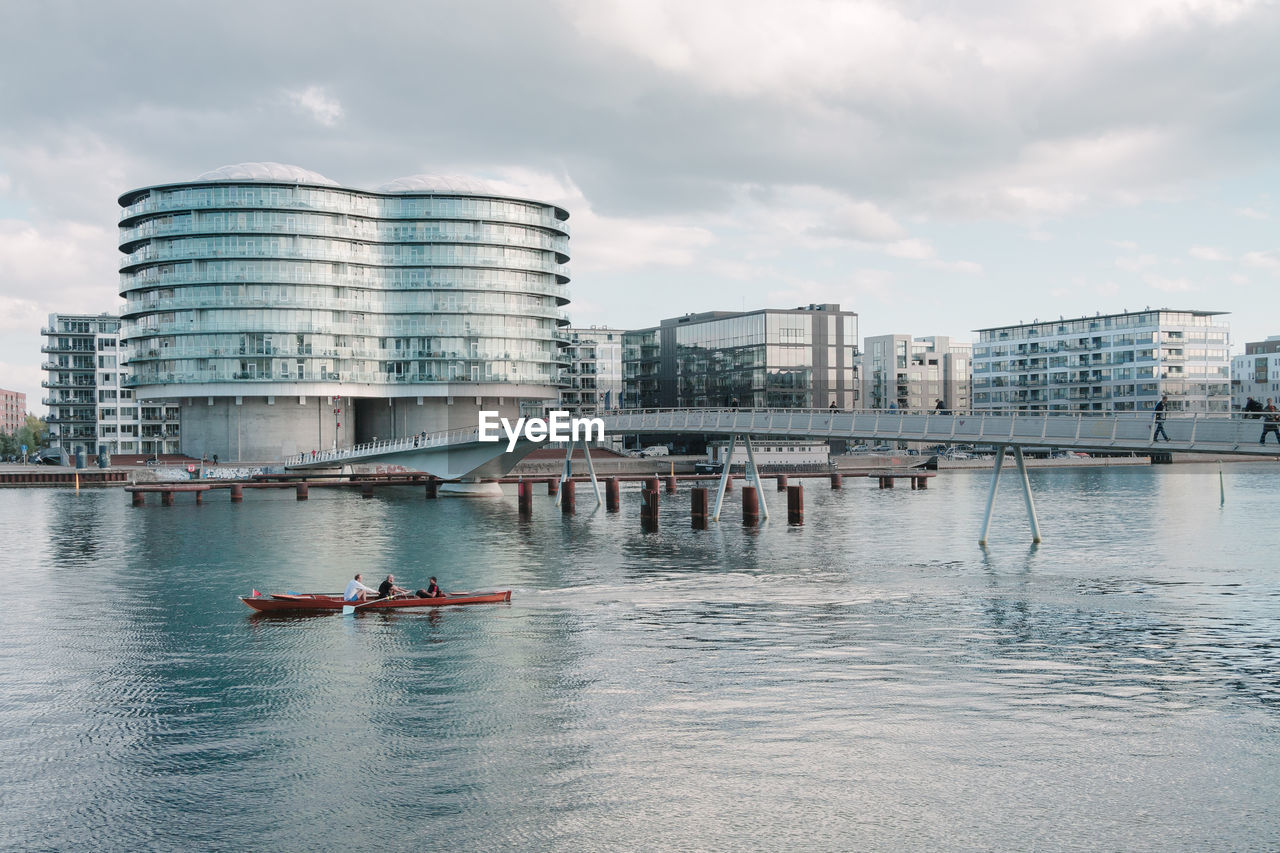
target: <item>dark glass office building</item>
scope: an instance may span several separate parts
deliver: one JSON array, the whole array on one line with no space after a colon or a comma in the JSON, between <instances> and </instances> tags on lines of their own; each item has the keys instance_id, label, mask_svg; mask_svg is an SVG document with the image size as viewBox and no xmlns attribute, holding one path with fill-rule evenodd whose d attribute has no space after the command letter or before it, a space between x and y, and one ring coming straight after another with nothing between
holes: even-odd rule
<instances>
[{"instance_id":1,"label":"dark glass office building","mask_svg":"<svg viewBox=\"0 0 1280 853\"><path fill-rule=\"evenodd\" d=\"M858 335L857 315L831 303L786 310L766 309L748 312L708 312L664 320L657 327L629 332L624 337L624 404L629 407L702 407L739 406L745 408L825 408L833 403L846 410L857 406L858 384L855 368Z\"/></svg>"}]
</instances>

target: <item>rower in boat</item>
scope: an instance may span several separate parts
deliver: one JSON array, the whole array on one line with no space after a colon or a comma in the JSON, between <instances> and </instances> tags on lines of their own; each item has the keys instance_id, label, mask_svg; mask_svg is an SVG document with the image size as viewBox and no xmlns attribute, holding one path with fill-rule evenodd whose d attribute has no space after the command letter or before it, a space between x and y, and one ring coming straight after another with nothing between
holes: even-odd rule
<instances>
[{"instance_id":1,"label":"rower in boat","mask_svg":"<svg viewBox=\"0 0 1280 853\"><path fill-rule=\"evenodd\" d=\"M437 579L432 576L426 589L419 589L416 594L420 598L435 598L444 597L445 595L440 589L437 583Z\"/></svg>"},{"instance_id":2,"label":"rower in boat","mask_svg":"<svg viewBox=\"0 0 1280 853\"><path fill-rule=\"evenodd\" d=\"M395 585L395 580L394 575L388 574L386 578L380 585L378 591L377 598L381 599L408 594L410 590Z\"/></svg>"},{"instance_id":3,"label":"rower in boat","mask_svg":"<svg viewBox=\"0 0 1280 853\"><path fill-rule=\"evenodd\" d=\"M356 573L352 581L348 583L343 595L343 599L348 602L358 601L362 602L366 600L368 593L376 593L377 591L372 588L367 586L362 583L362 573Z\"/></svg>"}]
</instances>

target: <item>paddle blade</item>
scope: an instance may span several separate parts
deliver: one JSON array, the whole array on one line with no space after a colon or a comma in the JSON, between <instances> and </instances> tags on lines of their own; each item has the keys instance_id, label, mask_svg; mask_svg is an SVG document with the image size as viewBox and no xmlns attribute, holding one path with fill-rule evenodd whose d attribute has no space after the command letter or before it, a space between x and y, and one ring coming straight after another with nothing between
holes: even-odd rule
<instances>
[{"instance_id":1,"label":"paddle blade","mask_svg":"<svg viewBox=\"0 0 1280 853\"><path fill-rule=\"evenodd\" d=\"M351 605L344 605L342 608L342 615L346 616L354 614L355 610L355 607Z\"/></svg>"}]
</instances>

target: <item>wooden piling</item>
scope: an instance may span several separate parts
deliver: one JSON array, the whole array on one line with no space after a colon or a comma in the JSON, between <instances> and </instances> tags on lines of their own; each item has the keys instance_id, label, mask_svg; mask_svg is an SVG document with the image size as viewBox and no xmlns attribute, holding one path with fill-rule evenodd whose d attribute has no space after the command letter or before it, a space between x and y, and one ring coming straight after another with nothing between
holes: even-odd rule
<instances>
[{"instance_id":1,"label":"wooden piling","mask_svg":"<svg viewBox=\"0 0 1280 853\"><path fill-rule=\"evenodd\" d=\"M759 522L759 501L756 487L752 486L744 486L742 489L742 508L743 526L752 527L757 526Z\"/></svg>"},{"instance_id":2,"label":"wooden piling","mask_svg":"<svg viewBox=\"0 0 1280 853\"><path fill-rule=\"evenodd\" d=\"M620 490L619 479L616 477L611 477L606 480L605 486L606 500L606 508L607 512L620 512Z\"/></svg>"},{"instance_id":3,"label":"wooden piling","mask_svg":"<svg viewBox=\"0 0 1280 853\"><path fill-rule=\"evenodd\" d=\"M842 474L838 473L832 473L830 476L830 482L832 490L837 490L842 489Z\"/></svg>"},{"instance_id":4,"label":"wooden piling","mask_svg":"<svg viewBox=\"0 0 1280 853\"><path fill-rule=\"evenodd\" d=\"M708 525L709 506L708 499L708 489L704 487L693 487L691 491L691 528L705 530Z\"/></svg>"},{"instance_id":5,"label":"wooden piling","mask_svg":"<svg viewBox=\"0 0 1280 853\"><path fill-rule=\"evenodd\" d=\"M783 492L787 491L788 483L786 475L780 475L782 474L776 476L777 487L777 491Z\"/></svg>"},{"instance_id":6,"label":"wooden piling","mask_svg":"<svg viewBox=\"0 0 1280 853\"><path fill-rule=\"evenodd\" d=\"M145 506L145 493L137 491L132 492L132 507L141 507Z\"/></svg>"},{"instance_id":7,"label":"wooden piling","mask_svg":"<svg viewBox=\"0 0 1280 853\"><path fill-rule=\"evenodd\" d=\"M562 513L566 515L572 515L576 512L575 482L571 479L565 481L562 486L561 493L561 505Z\"/></svg>"},{"instance_id":8,"label":"wooden piling","mask_svg":"<svg viewBox=\"0 0 1280 853\"><path fill-rule=\"evenodd\" d=\"M174 506L174 492L170 490L161 491L162 506Z\"/></svg>"},{"instance_id":9,"label":"wooden piling","mask_svg":"<svg viewBox=\"0 0 1280 853\"><path fill-rule=\"evenodd\" d=\"M804 516L803 499L803 485L790 485L787 490L788 514L788 523L791 525L802 525Z\"/></svg>"},{"instance_id":10,"label":"wooden piling","mask_svg":"<svg viewBox=\"0 0 1280 853\"><path fill-rule=\"evenodd\" d=\"M674 475L670 475L665 478L666 494L674 494L677 490L677 479Z\"/></svg>"},{"instance_id":11,"label":"wooden piling","mask_svg":"<svg viewBox=\"0 0 1280 853\"><path fill-rule=\"evenodd\" d=\"M558 488L558 479L554 478L546 480L547 488L547 495L553 496L557 494Z\"/></svg>"},{"instance_id":12,"label":"wooden piling","mask_svg":"<svg viewBox=\"0 0 1280 853\"><path fill-rule=\"evenodd\" d=\"M427 479L425 486L425 499L436 499L438 495L438 479L432 476Z\"/></svg>"},{"instance_id":13,"label":"wooden piling","mask_svg":"<svg viewBox=\"0 0 1280 853\"><path fill-rule=\"evenodd\" d=\"M240 484L233 484L230 488L230 498L231 502L243 502L243 486Z\"/></svg>"},{"instance_id":14,"label":"wooden piling","mask_svg":"<svg viewBox=\"0 0 1280 853\"><path fill-rule=\"evenodd\" d=\"M518 502L518 512L521 517L528 518L532 516L532 508L533 482L526 480L520 480L517 486Z\"/></svg>"},{"instance_id":15,"label":"wooden piling","mask_svg":"<svg viewBox=\"0 0 1280 853\"><path fill-rule=\"evenodd\" d=\"M659 492L656 482L657 478L653 478L652 488L648 485L642 490L641 525L644 532L654 532L658 530L659 506Z\"/></svg>"},{"instance_id":16,"label":"wooden piling","mask_svg":"<svg viewBox=\"0 0 1280 853\"><path fill-rule=\"evenodd\" d=\"M296 500L301 501L309 500L309 487L307 483L298 483L296 487Z\"/></svg>"},{"instance_id":17,"label":"wooden piling","mask_svg":"<svg viewBox=\"0 0 1280 853\"><path fill-rule=\"evenodd\" d=\"M372 483L361 483L361 495L363 499L372 499L374 490Z\"/></svg>"}]
</instances>

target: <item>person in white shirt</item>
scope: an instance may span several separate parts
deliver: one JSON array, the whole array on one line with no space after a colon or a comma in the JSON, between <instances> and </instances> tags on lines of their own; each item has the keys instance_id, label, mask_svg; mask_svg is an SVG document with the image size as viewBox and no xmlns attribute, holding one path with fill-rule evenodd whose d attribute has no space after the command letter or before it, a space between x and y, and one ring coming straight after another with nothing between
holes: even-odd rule
<instances>
[{"instance_id":1,"label":"person in white shirt","mask_svg":"<svg viewBox=\"0 0 1280 853\"><path fill-rule=\"evenodd\" d=\"M344 601L350 602L357 601L365 601L368 593L376 593L376 590L367 586L362 583L362 574L358 573L354 575L353 580L348 583L343 595Z\"/></svg>"}]
</instances>

